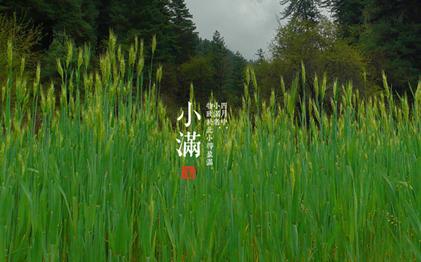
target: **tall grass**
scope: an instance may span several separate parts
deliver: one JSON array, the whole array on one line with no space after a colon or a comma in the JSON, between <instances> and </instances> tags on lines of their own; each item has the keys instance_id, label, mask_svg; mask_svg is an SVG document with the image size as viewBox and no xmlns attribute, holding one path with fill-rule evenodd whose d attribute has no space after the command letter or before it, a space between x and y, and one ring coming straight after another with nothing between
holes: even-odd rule
<instances>
[{"instance_id":1,"label":"tall grass","mask_svg":"<svg viewBox=\"0 0 421 262\"><path fill-rule=\"evenodd\" d=\"M414 105L404 97L397 103L393 99L385 77L385 94L366 100L359 99L351 85L344 87L334 86L328 100L326 81L315 80L316 97L301 100L299 80L294 81L288 89L283 83L267 102L261 101L253 69L247 69L242 109L237 116L229 118L228 130L215 129L214 169L207 169L204 156L193 162L198 170L198 178L193 181L180 180L180 170L185 161L177 156L177 129L173 128L157 95L162 69L150 77L144 71L143 42L135 41L128 53L123 52L111 35L107 52L101 56L98 71L88 69L91 60L89 48L76 49L69 43L67 58L57 61L60 83L39 83L40 67L33 82L25 77L24 62L19 71L9 70L7 83L1 88L0 179L0 258L4 261L216 261L224 260L258 261L421 261L421 135L421 88L419 84ZM205 133L204 121L196 123L195 130ZM14 58L10 47L8 58L10 65ZM332 107L332 113L324 110L326 103Z\"/></svg>"}]
</instances>

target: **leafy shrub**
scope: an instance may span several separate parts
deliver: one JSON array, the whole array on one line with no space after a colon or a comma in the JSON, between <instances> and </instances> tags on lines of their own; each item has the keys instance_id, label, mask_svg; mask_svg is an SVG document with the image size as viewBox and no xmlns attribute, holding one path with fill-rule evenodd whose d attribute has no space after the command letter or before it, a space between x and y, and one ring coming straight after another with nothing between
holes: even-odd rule
<instances>
[{"instance_id":1,"label":"leafy shrub","mask_svg":"<svg viewBox=\"0 0 421 262\"><path fill-rule=\"evenodd\" d=\"M326 73L329 77L328 81L331 83L336 80L341 84L351 81L354 87L362 91L366 91L370 88L364 76L368 69L368 65L360 51L355 47L338 38L337 28L335 24L325 19L318 23L314 23L297 19L293 19L286 25L279 28L276 36L270 47L272 55L272 59L267 63L260 63L257 67L256 71L259 79L262 79L261 88L266 89L271 88L275 86L279 86L280 76L284 77L286 82L291 82L301 70L301 62L305 65L308 77L312 77L316 74L320 76ZM310 81L307 81L307 88L311 87ZM262 93L270 93L267 90Z\"/></svg>"},{"instance_id":2,"label":"leafy shrub","mask_svg":"<svg viewBox=\"0 0 421 262\"><path fill-rule=\"evenodd\" d=\"M208 95L214 86L214 79L215 69L211 65L211 58L204 56L195 56L185 63L181 65L180 69L182 82L184 87L188 88L190 83L193 83L195 87L196 93L199 97L204 97Z\"/></svg>"},{"instance_id":3,"label":"leafy shrub","mask_svg":"<svg viewBox=\"0 0 421 262\"><path fill-rule=\"evenodd\" d=\"M35 67L39 54L33 50L41 38L41 32L40 28L34 26L23 18L19 19L16 16L10 17L0 14L0 84L5 81L7 73L7 56L8 42L10 41L13 53L12 68L14 69L20 66L22 59L25 59L26 67L30 69Z\"/></svg>"}]
</instances>

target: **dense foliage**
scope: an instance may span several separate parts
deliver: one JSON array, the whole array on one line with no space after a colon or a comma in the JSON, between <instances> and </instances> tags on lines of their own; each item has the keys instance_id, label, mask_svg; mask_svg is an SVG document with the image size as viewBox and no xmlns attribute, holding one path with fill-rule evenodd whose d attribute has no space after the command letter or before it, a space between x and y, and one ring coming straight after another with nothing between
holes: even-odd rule
<instances>
[{"instance_id":1,"label":"dense foliage","mask_svg":"<svg viewBox=\"0 0 421 262\"><path fill-rule=\"evenodd\" d=\"M419 15L421 11L421 4L416 0L297 0L285 0L281 2L286 6L284 17L298 18L313 23L320 23L322 10L331 9L334 20L339 26L339 36L349 44L360 49L370 66L367 75L377 86L381 84L381 73L384 69L389 75L393 90L401 94L405 93L412 94L414 86L420 78L421 73L421 20Z\"/></svg>"},{"instance_id":2,"label":"dense foliage","mask_svg":"<svg viewBox=\"0 0 421 262\"><path fill-rule=\"evenodd\" d=\"M33 51L34 45L40 40L41 36L40 28L34 26L25 21L14 16L10 18L0 15L0 86L5 83L7 76L7 50L12 48L16 58L12 61L14 70L22 66L20 65L23 58L27 67L34 70L40 55Z\"/></svg>"},{"instance_id":3,"label":"dense foliage","mask_svg":"<svg viewBox=\"0 0 421 262\"><path fill-rule=\"evenodd\" d=\"M358 49L348 44L338 36L338 32L336 25L325 19L318 23L314 23L300 19L294 19L286 25L280 27L276 36L271 46L272 59L269 61L261 60L256 63L256 73L260 82L263 96L269 98L271 89L275 86L279 86L281 78L287 83L292 81L301 71L301 63L303 63L308 74L313 77L317 75L321 77L326 73L328 77L327 80L330 87L336 81L340 84L345 84L348 82L352 82L354 89L358 89L362 95L369 95L369 84L364 77L368 67L364 57ZM309 95L315 89L313 83L309 82L306 85Z\"/></svg>"},{"instance_id":4,"label":"dense foliage","mask_svg":"<svg viewBox=\"0 0 421 262\"><path fill-rule=\"evenodd\" d=\"M149 40L156 36L158 45L154 60L156 66L163 64L165 72L162 87L162 92L168 105L174 110L184 102L189 93L190 84L194 84L197 88L200 100L204 101L213 92L220 97L224 96L227 101L238 106L240 105L239 96L243 90L242 77L246 61L239 53L235 54L226 48L223 38L219 32L215 32L216 37L210 42L199 38L190 13L184 0L158 0L124 1L108 0L104 1L92 0L84 0L80 1L68 0L64 1L58 5L56 1L50 0L4 0L0 5L1 10L10 17L14 14L18 16L26 16L33 24L41 26L43 38L36 42L38 51L42 52L43 71L42 78L47 79L52 76L57 76L55 70L56 58L65 56L66 50L66 41L72 41L77 45L89 44L92 50L98 54L105 48L104 41L112 29L125 49L136 36L148 41L146 48L150 48ZM200 69L195 68L195 63L199 63ZM149 63L150 57L144 58Z\"/></svg>"},{"instance_id":5,"label":"dense foliage","mask_svg":"<svg viewBox=\"0 0 421 262\"><path fill-rule=\"evenodd\" d=\"M105 48L104 44L110 30L114 31L125 49L136 36L146 40L146 48L150 48L150 40L156 35L158 45L154 60L156 66L163 65L165 72L161 90L166 104L174 110L184 102L191 84L195 85L199 101L203 103L211 93L236 106L240 106L239 98L243 91L243 73L247 61L239 54L227 49L222 36L217 30L212 40L199 39L192 16L186 5L185 0L143 0L137 1L121 0L62 0L59 5L54 0L3 0L0 4L0 12L10 20L15 13L19 19L25 17L24 25L29 22L42 29L42 39L33 39L31 49L42 54L43 71L42 78L47 79L55 74L56 57L64 57L66 50L65 42L71 41L80 46L88 42L92 51L98 54ZM393 91L403 94L413 95L413 90L420 76L421 60L421 23L419 18L420 4L415 0L398 1L366 0L282 0L281 18L285 18L279 27L266 59L261 51L256 61L257 71L262 82L263 93L268 97L272 86L280 81L281 76L290 81L299 70L302 61L310 74L322 75L327 72L331 85L335 79L341 82L352 81L355 88L360 90L364 97L377 92L382 84L381 74L383 70L388 74ZM334 22L328 21L324 16L330 9ZM144 57L148 65L151 57Z\"/></svg>"}]
</instances>

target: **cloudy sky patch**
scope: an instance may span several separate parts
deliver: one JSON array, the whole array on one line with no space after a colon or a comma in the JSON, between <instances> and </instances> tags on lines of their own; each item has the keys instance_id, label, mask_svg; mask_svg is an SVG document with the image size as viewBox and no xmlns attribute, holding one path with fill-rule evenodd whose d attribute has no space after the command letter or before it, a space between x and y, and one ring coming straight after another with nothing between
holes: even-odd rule
<instances>
[{"instance_id":1,"label":"cloudy sky patch","mask_svg":"<svg viewBox=\"0 0 421 262\"><path fill-rule=\"evenodd\" d=\"M270 42L273 38L278 24L277 20L281 7L278 0L185 0L191 12L199 34L203 38L212 39L213 33L217 30L221 33L225 40L226 45L233 51L239 51L245 57L249 59L255 58L256 51L260 48L266 50Z\"/></svg>"}]
</instances>

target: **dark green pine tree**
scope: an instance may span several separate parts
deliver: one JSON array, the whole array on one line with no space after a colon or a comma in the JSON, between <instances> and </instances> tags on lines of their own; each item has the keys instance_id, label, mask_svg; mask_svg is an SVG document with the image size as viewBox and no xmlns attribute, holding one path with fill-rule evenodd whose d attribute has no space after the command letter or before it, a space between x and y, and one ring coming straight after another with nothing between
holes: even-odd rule
<instances>
[{"instance_id":1,"label":"dark green pine tree","mask_svg":"<svg viewBox=\"0 0 421 262\"><path fill-rule=\"evenodd\" d=\"M225 53L226 51L225 41L224 39L218 30L216 30L213 35L212 40L212 45L215 52Z\"/></svg>"},{"instance_id":2,"label":"dark green pine tree","mask_svg":"<svg viewBox=\"0 0 421 262\"><path fill-rule=\"evenodd\" d=\"M136 1L130 0L106 0L101 3L99 20L98 24L99 30L103 39L108 37L108 31L111 29L116 33L122 43L131 43L136 36L144 40L147 47L150 47L151 41L155 34L157 38L157 50L156 57L162 62L172 62L175 60L172 48L175 44L175 33L174 28L170 21L171 15L169 4L169 0L140 0ZM150 55L150 49L146 49L145 55Z\"/></svg>"},{"instance_id":3,"label":"dark green pine tree","mask_svg":"<svg viewBox=\"0 0 421 262\"><path fill-rule=\"evenodd\" d=\"M55 34L64 32L79 44L86 42L95 42L97 38L96 25L96 21L98 14L97 6L99 2L98 0L64 0L59 3L54 0L3 0L0 5L5 12L9 14L15 13L19 16L25 16L37 25L41 25L43 30L43 38L40 49L48 49L53 40Z\"/></svg>"},{"instance_id":4,"label":"dark green pine tree","mask_svg":"<svg viewBox=\"0 0 421 262\"><path fill-rule=\"evenodd\" d=\"M231 78L232 78L230 89L229 87L228 92L230 99L231 97L230 102L233 106L241 106L241 99L244 86L244 71L247 64L247 62L241 54L237 51L236 53L232 55L232 74Z\"/></svg>"},{"instance_id":5,"label":"dark green pine tree","mask_svg":"<svg viewBox=\"0 0 421 262\"><path fill-rule=\"evenodd\" d=\"M224 39L219 31L215 31L212 39L211 46L212 65L215 70L215 81L216 85L214 94L221 97L226 83L228 73L227 71L228 67L227 50Z\"/></svg>"},{"instance_id":6,"label":"dark green pine tree","mask_svg":"<svg viewBox=\"0 0 421 262\"><path fill-rule=\"evenodd\" d=\"M256 63L263 63L261 62L265 61L265 59L264 52L262 48L259 48L256 53L255 55L257 58Z\"/></svg>"},{"instance_id":7,"label":"dark green pine tree","mask_svg":"<svg viewBox=\"0 0 421 262\"><path fill-rule=\"evenodd\" d=\"M333 16L338 24L340 29L340 33L342 37L348 40L353 43L357 43L361 32L363 28L362 26L364 21L364 8L365 0L328 0L324 2L326 7L330 7L331 11L333 12Z\"/></svg>"},{"instance_id":8,"label":"dark green pine tree","mask_svg":"<svg viewBox=\"0 0 421 262\"><path fill-rule=\"evenodd\" d=\"M175 63L175 58L172 47L176 44L176 37L174 27L171 23L171 12L169 8L169 0L148 0L150 1L149 5L144 7L144 15L142 22L139 26L141 29L141 36L145 36L144 40L151 39L153 35L156 35L158 43L157 48L158 52L157 56L159 60L171 63ZM134 20L133 23L137 23Z\"/></svg>"},{"instance_id":9,"label":"dark green pine tree","mask_svg":"<svg viewBox=\"0 0 421 262\"><path fill-rule=\"evenodd\" d=\"M311 22L317 22L320 18L321 14L320 13L319 8L322 4L321 0L281 0L281 5L286 7L281 13L282 16L281 19L289 18L294 19L298 19Z\"/></svg>"},{"instance_id":10,"label":"dark green pine tree","mask_svg":"<svg viewBox=\"0 0 421 262\"><path fill-rule=\"evenodd\" d=\"M367 0L364 12L366 14L365 19L365 29L361 36L360 44L364 51L371 56L376 64L378 70L385 70L392 84L396 90L401 92L408 91L408 83L411 83L412 87L416 86L417 82L421 75L421 21L420 16L421 10L421 6L417 0L409 0L405 1L395 0Z\"/></svg>"},{"instance_id":11,"label":"dark green pine tree","mask_svg":"<svg viewBox=\"0 0 421 262\"><path fill-rule=\"evenodd\" d=\"M110 30L112 30L117 36L120 42L124 42L128 40L128 29L131 28L130 20L131 16L130 11L133 6L131 6L131 1L127 0L102 0L98 6L99 14L97 22L99 39L99 43L104 40L108 39Z\"/></svg>"},{"instance_id":12,"label":"dark green pine tree","mask_svg":"<svg viewBox=\"0 0 421 262\"><path fill-rule=\"evenodd\" d=\"M198 36L195 31L196 27L192 20L192 16L188 9L186 5L185 0L172 0L169 5L170 9L171 17L171 23L172 23L175 36L175 44L173 47L177 65L185 62L194 55L194 53L198 40Z\"/></svg>"}]
</instances>

